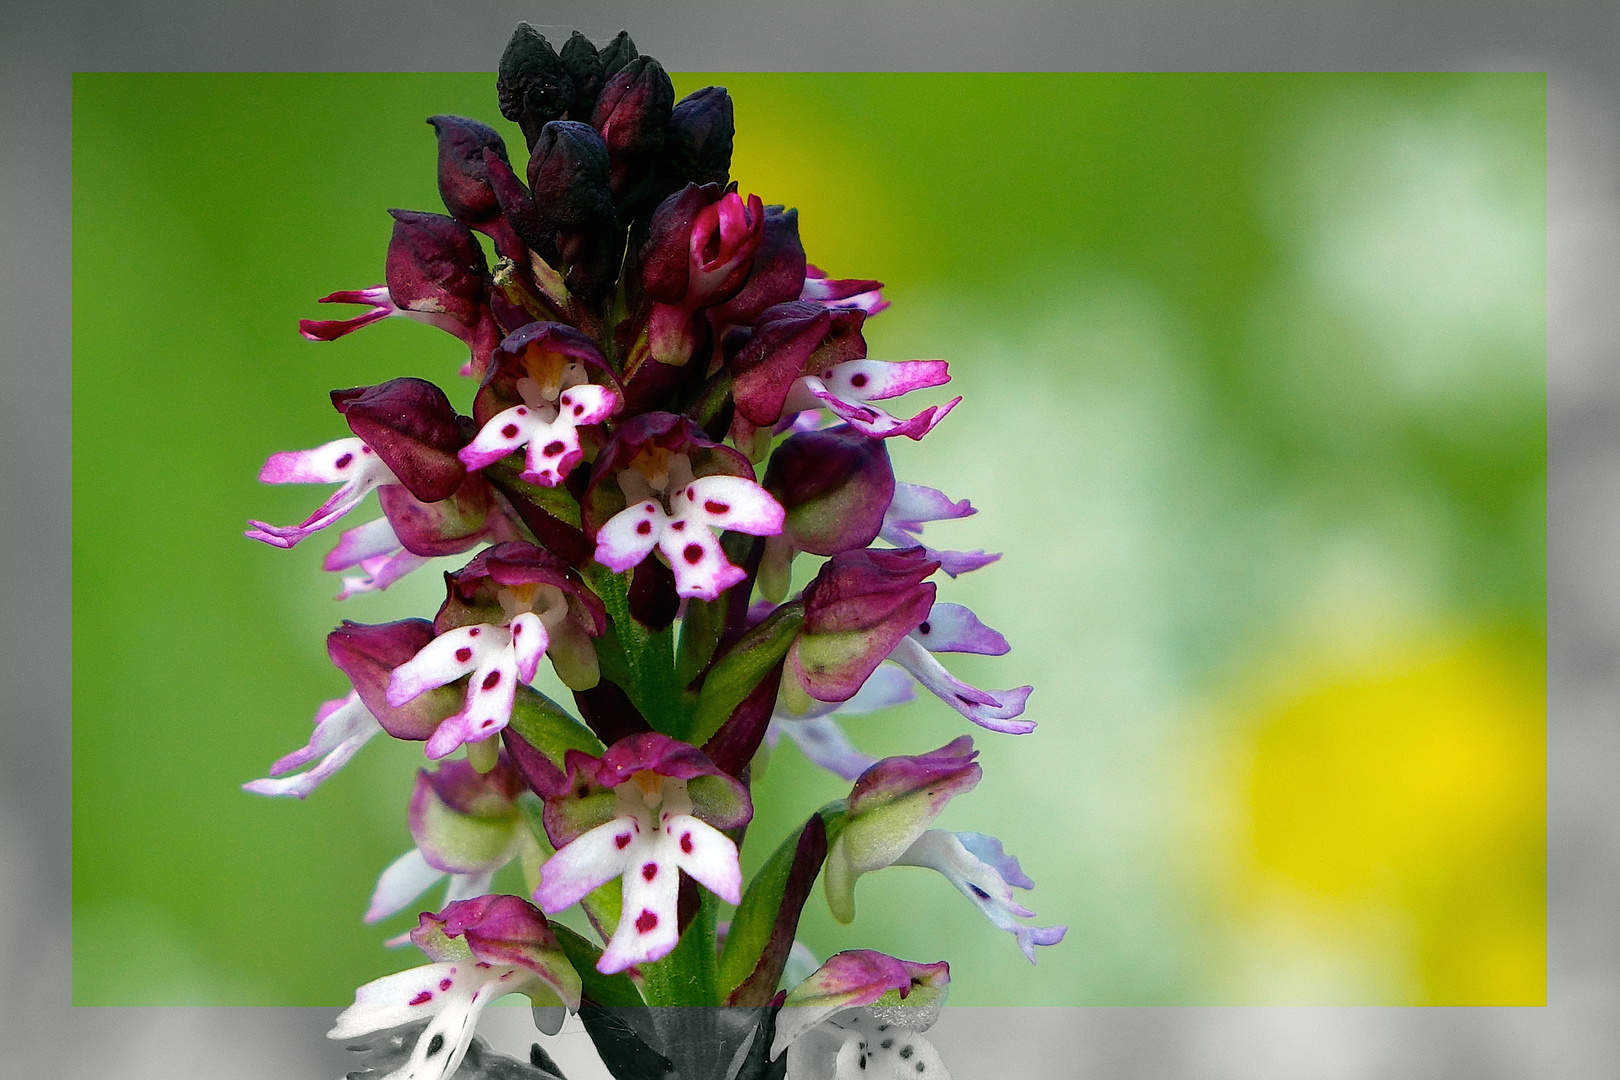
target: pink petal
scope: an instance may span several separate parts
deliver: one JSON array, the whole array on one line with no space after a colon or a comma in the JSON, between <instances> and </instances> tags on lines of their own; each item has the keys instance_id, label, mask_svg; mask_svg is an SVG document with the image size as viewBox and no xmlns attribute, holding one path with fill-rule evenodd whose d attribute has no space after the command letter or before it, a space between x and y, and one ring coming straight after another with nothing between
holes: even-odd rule
<instances>
[{"instance_id":1,"label":"pink petal","mask_svg":"<svg viewBox=\"0 0 1620 1080\"><path fill-rule=\"evenodd\" d=\"M822 376L826 389L844 400L860 402L888 399L916 390L945 384L950 381L947 362L938 360L891 362L863 359L850 361L835 365Z\"/></svg>"},{"instance_id":2,"label":"pink petal","mask_svg":"<svg viewBox=\"0 0 1620 1080\"><path fill-rule=\"evenodd\" d=\"M913 527L907 531L919 531L922 523L934 521L961 519L977 512L968 499L954 502L938 490L897 480L895 487L895 493L885 517L886 521L899 522Z\"/></svg>"},{"instance_id":3,"label":"pink petal","mask_svg":"<svg viewBox=\"0 0 1620 1080\"><path fill-rule=\"evenodd\" d=\"M258 479L264 483L336 483L350 480L364 469L366 457L376 458L361 439L352 437L336 440L309 450L279 452L271 455L261 469Z\"/></svg>"},{"instance_id":4,"label":"pink petal","mask_svg":"<svg viewBox=\"0 0 1620 1080\"><path fill-rule=\"evenodd\" d=\"M931 652L955 652L1002 656L1011 650L1003 635L982 623L970 609L958 604L936 601L926 618L910 635Z\"/></svg>"},{"instance_id":5,"label":"pink petal","mask_svg":"<svg viewBox=\"0 0 1620 1080\"><path fill-rule=\"evenodd\" d=\"M987 729L1010 734L1026 734L1036 727L1035 722L1015 719L1022 714L1033 687L1026 686L1004 691L985 691L956 679L914 638L907 636L900 641L888 658L903 667L926 688L969 720Z\"/></svg>"},{"instance_id":6,"label":"pink petal","mask_svg":"<svg viewBox=\"0 0 1620 1080\"><path fill-rule=\"evenodd\" d=\"M351 760L361 747L383 729L352 691L348 697L325 703L317 714L318 722L308 745L278 760L270 769L271 778L258 779L243 785L244 790L269 796L292 796L302 799ZM281 775L323 755L322 760L312 769L296 776L286 777Z\"/></svg>"},{"instance_id":7,"label":"pink petal","mask_svg":"<svg viewBox=\"0 0 1620 1080\"><path fill-rule=\"evenodd\" d=\"M402 546L389 520L384 516L370 522L345 530L340 536L338 544L327 554L322 564L324 570L334 572L361 565L364 561L398 551Z\"/></svg>"},{"instance_id":8,"label":"pink petal","mask_svg":"<svg viewBox=\"0 0 1620 1080\"><path fill-rule=\"evenodd\" d=\"M830 771L848 781L853 781L877 762L877 758L862 753L855 748L836 719L830 716L800 720L774 720L773 725L789 736L812 763Z\"/></svg>"}]
</instances>

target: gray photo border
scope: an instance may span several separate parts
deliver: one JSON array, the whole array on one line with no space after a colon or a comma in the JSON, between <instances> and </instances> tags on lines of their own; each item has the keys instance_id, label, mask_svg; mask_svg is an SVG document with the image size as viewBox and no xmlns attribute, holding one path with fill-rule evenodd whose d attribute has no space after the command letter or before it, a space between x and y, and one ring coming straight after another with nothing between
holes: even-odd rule
<instances>
[{"instance_id":1,"label":"gray photo border","mask_svg":"<svg viewBox=\"0 0 1620 1080\"><path fill-rule=\"evenodd\" d=\"M1538 70L1549 72L1549 1004L1545 1009L1172 1008L954 1009L936 1033L958 1077L1008 1075L1008 1047L1018 1047L1012 1076L1069 1077L1577 1078L1620 1075L1620 954L1620 785L1605 781L1620 745L1620 558L1620 363L1620 131L1620 10L1611 3L1208 0L754 0L510 2L299 0L272 6L181 0L122 3L87 0L52 6L8 0L0 9L0 357L0 472L6 607L0 662L0 900L12 941L0 963L0 1014L23 1038L5 1053L22 1075L137 1076L230 1074L237 1077L329 1075L341 1066L318 1042L332 1009L70 1009L71 612L59 596L71 573L71 463L61 418L71 415L71 71L485 70L518 19L605 36L631 25L674 70Z\"/></svg>"}]
</instances>

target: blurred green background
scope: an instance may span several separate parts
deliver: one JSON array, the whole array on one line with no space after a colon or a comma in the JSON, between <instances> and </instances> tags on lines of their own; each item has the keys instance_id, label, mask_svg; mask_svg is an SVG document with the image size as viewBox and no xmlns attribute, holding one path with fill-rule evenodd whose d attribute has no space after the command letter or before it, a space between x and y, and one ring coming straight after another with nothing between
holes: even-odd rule
<instances>
[{"instance_id":1,"label":"blurred green background","mask_svg":"<svg viewBox=\"0 0 1620 1080\"><path fill-rule=\"evenodd\" d=\"M744 191L798 207L809 257L835 276L880 277L894 306L866 328L874 358L947 358L965 403L922 444L891 445L898 476L974 500L978 517L929 527L933 545L1005 551L1002 562L941 587L1012 640L1010 656L950 658L953 671L984 686L1035 684L1032 736L977 732L986 779L940 825L999 835L1039 885L1026 903L1070 935L1033 968L938 875L900 867L862 879L854 927L837 927L814 897L800 933L820 956L851 946L952 963L954 1003L1037 1005L1238 1003L1539 1004L1544 1002L1545 79L1539 75L685 75L678 93L719 81L732 89L738 132L733 172ZM237 789L306 739L315 704L348 688L325 658L323 634L343 616L369 622L431 613L443 594L431 567L384 594L335 604L320 537L286 553L241 538L245 520L299 521L326 491L255 483L266 455L348 435L325 391L411 374L436 380L467 410L459 342L397 319L328 345L296 336L321 294L379 283L392 206L438 210L430 113L457 113L496 124L521 157L521 137L497 116L491 75L83 75L74 78L74 997L77 1004L347 1004L356 985L418 961L378 944L411 922L359 923L377 873L410 845L403 811L421 747L378 739L302 805ZM746 864L842 786L785 746L769 761ZM915 753L970 731L964 720L927 699L847 725L863 750Z\"/></svg>"}]
</instances>

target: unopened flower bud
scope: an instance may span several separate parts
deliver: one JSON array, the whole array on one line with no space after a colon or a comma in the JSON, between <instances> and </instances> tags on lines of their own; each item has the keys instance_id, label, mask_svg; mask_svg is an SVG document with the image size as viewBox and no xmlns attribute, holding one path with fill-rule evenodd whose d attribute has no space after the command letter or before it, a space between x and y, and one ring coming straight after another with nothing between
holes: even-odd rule
<instances>
[{"instance_id":1,"label":"unopened flower bud","mask_svg":"<svg viewBox=\"0 0 1620 1080\"><path fill-rule=\"evenodd\" d=\"M500 111L505 119L519 124L530 147L534 145L544 125L567 114L574 100L574 82L563 62L547 40L527 22L520 22L503 53L498 67L497 94Z\"/></svg>"},{"instance_id":2,"label":"unopened flower bud","mask_svg":"<svg viewBox=\"0 0 1620 1080\"><path fill-rule=\"evenodd\" d=\"M753 324L765 310L775 305L798 299L805 283L807 263L799 232L797 210L777 205L765 206L761 236L747 280L740 291L724 304L711 308L711 314L719 322L742 326Z\"/></svg>"},{"instance_id":3,"label":"unopened flower bud","mask_svg":"<svg viewBox=\"0 0 1620 1080\"><path fill-rule=\"evenodd\" d=\"M574 93L569 119L588 120L605 80L601 57L593 43L576 29L559 51L559 58L572 80Z\"/></svg>"},{"instance_id":4,"label":"unopened flower bud","mask_svg":"<svg viewBox=\"0 0 1620 1080\"><path fill-rule=\"evenodd\" d=\"M604 78L610 78L639 56L639 51L626 31L621 30L611 42L597 51Z\"/></svg>"},{"instance_id":5,"label":"unopened flower bud","mask_svg":"<svg viewBox=\"0 0 1620 1080\"><path fill-rule=\"evenodd\" d=\"M690 94L674 106L670 119L667 145L675 177L682 182L727 184L733 148L734 120L732 101L725 87L710 86Z\"/></svg>"},{"instance_id":6,"label":"unopened flower bud","mask_svg":"<svg viewBox=\"0 0 1620 1080\"><path fill-rule=\"evenodd\" d=\"M435 128L438 139L438 185L441 196L452 217L472 227L500 217L501 208L489 181L483 155L486 148L505 162L507 154L503 139L495 130L475 120L447 115L435 115L426 121Z\"/></svg>"},{"instance_id":7,"label":"unopened flower bud","mask_svg":"<svg viewBox=\"0 0 1620 1080\"><path fill-rule=\"evenodd\" d=\"M593 111L590 123L600 132L610 157L612 190L615 203L631 218L640 210L653 188L656 159L662 152L674 102L673 84L658 61L642 55L626 65L606 81Z\"/></svg>"}]
</instances>

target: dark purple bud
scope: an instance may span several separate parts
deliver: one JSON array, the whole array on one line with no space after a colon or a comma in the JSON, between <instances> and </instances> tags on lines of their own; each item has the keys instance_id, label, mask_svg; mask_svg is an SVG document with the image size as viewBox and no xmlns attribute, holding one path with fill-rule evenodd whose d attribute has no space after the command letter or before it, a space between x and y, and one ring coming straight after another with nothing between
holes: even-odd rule
<instances>
[{"instance_id":1,"label":"dark purple bud","mask_svg":"<svg viewBox=\"0 0 1620 1080\"><path fill-rule=\"evenodd\" d=\"M488 178L503 215L521 241L553 267L560 260L557 251L555 229L538 211L529 191L512 170L508 162L487 151L484 158Z\"/></svg>"},{"instance_id":2,"label":"dark purple bud","mask_svg":"<svg viewBox=\"0 0 1620 1080\"><path fill-rule=\"evenodd\" d=\"M370 447L414 496L424 502L435 502L450 497L460 485L467 472L456 453L466 443L456 413L441 389L429 382L414 378L398 378L376 386L331 391L333 404L346 418L352 431Z\"/></svg>"},{"instance_id":3,"label":"dark purple bud","mask_svg":"<svg viewBox=\"0 0 1620 1080\"><path fill-rule=\"evenodd\" d=\"M557 228L611 227L614 217L609 181L609 161L607 148L598 132L588 124L571 121L558 121L546 124L531 152L527 173L531 195L538 213Z\"/></svg>"},{"instance_id":4,"label":"dark purple bud","mask_svg":"<svg viewBox=\"0 0 1620 1080\"><path fill-rule=\"evenodd\" d=\"M733 104L725 87L711 86L695 92L682 99L672 110L667 138L668 151L676 177L684 182L727 184L733 148L734 128Z\"/></svg>"},{"instance_id":5,"label":"dark purple bud","mask_svg":"<svg viewBox=\"0 0 1620 1080\"><path fill-rule=\"evenodd\" d=\"M898 643L927 617L935 598L935 584L923 580L940 566L919 547L900 550L864 549L846 552L830 559L804 592L805 620L800 636L789 649L789 664L802 687L817 701L848 701Z\"/></svg>"},{"instance_id":6,"label":"dark purple bud","mask_svg":"<svg viewBox=\"0 0 1620 1080\"><path fill-rule=\"evenodd\" d=\"M652 630L659 631L669 627L679 612L680 600L672 570L658 559L647 558L634 568L626 599L630 613L638 622Z\"/></svg>"},{"instance_id":7,"label":"dark purple bud","mask_svg":"<svg viewBox=\"0 0 1620 1080\"><path fill-rule=\"evenodd\" d=\"M787 511L783 535L800 550L819 555L835 555L869 545L877 536L895 491L895 481L884 439L868 437L850 427L842 426L832 429L799 433L786 440L772 455L762 484Z\"/></svg>"},{"instance_id":8,"label":"dark purple bud","mask_svg":"<svg viewBox=\"0 0 1620 1080\"><path fill-rule=\"evenodd\" d=\"M466 692L456 684L432 689L398 708L387 705L386 693L393 670L410 660L436 636L430 623L420 618L379 625L360 624L347 621L327 635L328 653L333 663L346 674L365 705L389 734L399 739L423 741L431 737L443 720L462 709Z\"/></svg>"},{"instance_id":9,"label":"dark purple bud","mask_svg":"<svg viewBox=\"0 0 1620 1080\"><path fill-rule=\"evenodd\" d=\"M765 310L775 305L799 299L806 277L806 258L799 234L797 210L773 205L765 207L761 236L746 283L738 293L724 304L712 308L711 313L716 321L741 326L753 324Z\"/></svg>"},{"instance_id":10,"label":"dark purple bud","mask_svg":"<svg viewBox=\"0 0 1620 1080\"><path fill-rule=\"evenodd\" d=\"M601 134L611 161L610 179L615 204L628 210L627 217L633 216L652 182L657 158L663 153L665 138L674 103L674 87L661 65L651 57L640 56L608 78L592 112L591 123Z\"/></svg>"},{"instance_id":11,"label":"dark purple bud","mask_svg":"<svg viewBox=\"0 0 1620 1080\"><path fill-rule=\"evenodd\" d=\"M572 80L574 93L569 115L571 119L588 121L605 80L601 57L593 43L577 29L559 51L559 58Z\"/></svg>"},{"instance_id":12,"label":"dark purple bud","mask_svg":"<svg viewBox=\"0 0 1620 1080\"><path fill-rule=\"evenodd\" d=\"M465 326L472 327L486 317L489 273L484 251L471 230L451 217L423 212L391 209L395 224L386 259L385 276L391 298L397 306L410 312L428 315L446 315Z\"/></svg>"},{"instance_id":13,"label":"dark purple bud","mask_svg":"<svg viewBox=\"0 0 1620 1080\"><path fill-rule=\"evenodd\" d=\"M788 394L795 380L804 375L832 328L834 313L820 304L804 301L793 301L772 306L761 314L751 337L738 353L732 363L734 378L733 396L738 412L753 425L764 427L773 424L779 419Z\"/></svg>"},{"instance_id":14,"label":"dark purple bud","mask_svg":"<svg viewBox=\"0 0 1620 1080\"><path fill-rule=\"evenodd\" d=\"M498 104L503 117L519 125L530 147L534 145L545 124L563 117L573 104L574 83L563 62L546 39L528 23L520 22L509 41L498 66L497 91Z\"/></svg>"},{"instance_id":15,"label":"dark purple bud","mask_svg":"<svg viewBox=\"0 0 1620 1080\"><path fill-rule=\"evenodd\" d=\"M639 56L639 51L626 31L621 31L611 42L600 50L598 54L604 78L612 77Z\"/></svg>"},{"instance_id":16,"label":"dark purple bud","mask_svg":"<svg viewBox=\"0 0 1620 1080\"><path fill-rule=\"evenodd\" d=\"M441 196L452 217L468 225L479 225L499 217L502 210L490 185L483 151L488 150L504 161L508 160L504 141L495 130L475 120L447 115L436 115L426 121L435 128L438 139L438 185Z\"/></svg>"}]
</instances>

